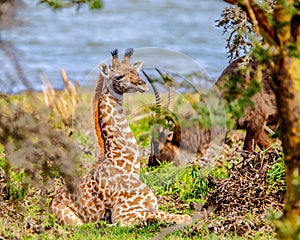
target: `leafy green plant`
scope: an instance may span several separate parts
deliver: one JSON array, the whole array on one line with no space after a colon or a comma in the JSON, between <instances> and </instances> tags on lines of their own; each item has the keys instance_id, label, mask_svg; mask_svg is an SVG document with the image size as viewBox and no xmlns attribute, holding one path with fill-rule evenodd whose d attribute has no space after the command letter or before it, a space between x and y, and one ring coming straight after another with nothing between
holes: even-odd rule
<instances>
[{"instance_id":1,"label":"leafy green plant","mask_svg":"<svg viewBox=\"0 0 300 240\"><path fill-rule=\"evenodd\" d=\"M270 170L268 172L268 179L269 189L274 190L272 189L279 188L278 190L284 190L285 188L285 168L283 156L280 161L272 165Z\"/></svg>"},{"instance_id":2,"label":"leafy green plant","mask_svg":"<svg viewBox=\"0 0 300 240\"><path fill-rule=\"evenodd\" d=\"M233 168L232 167L232 164L228 163L227 163L224 161L221 165L217 167L212 169L211 173L210 173L212 177L219 179L224 178L228 178L230 173L229 169Z\"/></svg>"},{"instance_id":3,"label":"leafy green plant","mask_svg":"<svg viewBox=\"0 0 300 240\"><path fill-rule=\"evenodd\" d=\"M18 200L22 199L26 196L28 185L25 180L25 175L24 171L20 169L16 169L12 170L5 159L4 148L0 143L0 168L4 171L7 176L5 176L7 180L5 188L5 193L6 199L13 200Z\"/></svg>"},{"instance_id":4,"label":"leafy green plant","mask_svg":"<svg viewBox=\"0 0 300 240\"><path fill-rule=\"evenodd\" d=\"M153 189L156 193L156 194L164 196L169 195L189 202L196 201L207 195L208 191L208 182L207 178L208 174L202 170L196 165L192 164L184 167L184 168L175 167L170 163L162 163L158 168L154 168L142 169L141 179Z\"/></svg>"},{"instance_id":5,"label":"leafy green plant","mask_svg":"<svg viewBox=\"0 0 300 240\"><path fill-rule=\"evenodd\" d=\"M175 167L174 167L172 163L170 163L162 162L159 167L150 167L142 168L141 171L141 180L145 183L151 188L156 191L158 191L165 188L165 186L169 185L176 176L177 173L178 175L179 169Z\"/></svg>"},{"instance_id":6,"label":"leafy green plant","mask_svg":"<svg viewBox=\"0 0 300 240\"><path fill-rule=\"evenodd\" d=\"M199 199L199 197L201 197L206 196L208 192L208 188L207 183L208 183L207 178L200 169L199 166L195 165L190 165L185 168L181 175L180 174L174 183L174 186L170 186L169 190L173 189L174 192L182 199L190 201L192 199Z\"/></svg>"},{"instance_id":7,"label":"leafy green plant","mask_svg":"<svg viewBox=\"0 0 300 240\"><path fill-rule=\"evenodd\" d=\"M26 181L26 176L23 170L17 169L16 168L13 172L12 169L9 174L9 178L6 185L6 189L5 194L6 194L6 198L10 200L19 200L24 199L27 193L28 188L28 184Z\"/></svg>"}]
</instances>

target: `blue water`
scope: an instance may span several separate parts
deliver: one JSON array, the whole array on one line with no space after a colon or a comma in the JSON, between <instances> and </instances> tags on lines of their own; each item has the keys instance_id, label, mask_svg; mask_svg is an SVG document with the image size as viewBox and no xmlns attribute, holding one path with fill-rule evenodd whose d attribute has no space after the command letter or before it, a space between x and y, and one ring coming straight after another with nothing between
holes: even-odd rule
<instances>
[{"instance_id":1,"label":"blue water","mask_svg":"<svg viewBox=\"0 0 300 240\"><path fill-rule=\"evenodd\" d=\"M37 5L33 0L26 0L27 6L18 10L17 19L21 22L6 30L2 33L2 37L14 45L16 54L26 77L34 88L40 89L41 82L38 74L42 69L48 76L55 88L62 88L62 83L59 72L62 68L66 70L70 79L82 83L86 75L101 62L109 58L111 49L117 48L122 51L129 47L139 48L154 47L162 48L183 53L195 60L215 79L226 66L228 61L225 47L226 42L221 29L215 26L215 20L219 18L222 10L226 5L222 0L189 0L185 1L179 0L143 0L118 0L104 1L104 9L91 11L84 7L78 12L74 8L55 11L43 5ZM1 79L1 91L13 92L21 90L25 87L16 80L13 84L6 77L9 71L12 79L19 79L11 68L9 60L1 53L2 62Z\"/></svg>"}]
</instances>

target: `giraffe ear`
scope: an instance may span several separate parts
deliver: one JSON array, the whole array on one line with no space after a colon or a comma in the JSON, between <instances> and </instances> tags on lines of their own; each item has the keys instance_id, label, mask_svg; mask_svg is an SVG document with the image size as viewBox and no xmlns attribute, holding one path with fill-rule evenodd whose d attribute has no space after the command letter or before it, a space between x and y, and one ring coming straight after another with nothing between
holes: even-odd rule
<instances>
[{"instance_id":1,"label":"giraffe ear","mask_svg":"<svg viewBox=\"0 0 300 240\"><path fill-rule=\"evenodd\" d=\"M136 62L132 64L131 63L131 67L138 72L141 70L143 63L144 62Z\"/></svg>"},{"instance_id":2,"label":"giraffe ear","mask_svg":"<svg viewBox=\"0 0 300 240\"><path fill-rule=\"evenodd\" d=\"M104 76L107 76L109 73L109 69L107 65L103 63L102 64L101 63L99 67L100 69L100 74Z\"/></svg>"}]
</instances>

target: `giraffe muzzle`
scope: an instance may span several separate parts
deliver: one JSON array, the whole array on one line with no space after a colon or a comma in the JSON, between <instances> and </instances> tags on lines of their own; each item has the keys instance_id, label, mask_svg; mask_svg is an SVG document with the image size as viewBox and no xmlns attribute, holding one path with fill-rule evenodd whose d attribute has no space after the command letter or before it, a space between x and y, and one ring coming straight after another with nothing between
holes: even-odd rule
<instances>
[{"instance_id":1,"label":"giraffe muzzle","mask_svg":"<svg viewBox=\"0 0 300 240\"><path fill-rule=\"evenodd\" d=\"M143 85L139 88L139 92L144 93L144 92L148 92L149 91L149 87L145 84L146 85Z\"/></svg>"}]
</instances>

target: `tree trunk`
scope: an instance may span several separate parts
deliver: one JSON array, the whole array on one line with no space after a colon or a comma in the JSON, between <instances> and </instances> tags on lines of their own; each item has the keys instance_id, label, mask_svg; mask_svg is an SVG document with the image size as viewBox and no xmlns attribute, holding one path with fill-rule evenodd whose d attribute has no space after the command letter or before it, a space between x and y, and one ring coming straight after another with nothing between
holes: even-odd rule
<instances>
[{"instance_id":1,"label":"tree trunk","mask_svg":"<svg viewBox=\"0 0 300 240\"><path fill-rule=\"evenodd\" d=\"M286 195L284 212L281 223L277 224L277 231L279 239L299 239L299 230L300 222L299 224L300 210L300 187L299 183L300 165L300 92L296 90L300 85L300 59L295 59L288 57L286 53L281 53L275 63L273 74L273 79L276 87L275 90L277 100L280 125L281 127L281 138L283 147L285 163L287 195Z\"/></svg>"},{"instance_id":2,"label":"tree trunk","mask_svg":"<svg viewBox=\"0 0 300 240\"><path fill-rule=\"evenodd\" d=\"M300 5L298 0L278 0L274 8L273 16L265 12L252 0L223 0L229 3L239 5L247 14L250 20L254 25L257 34L261 35L269 46L273 51L270 56L273 60L272 74L275 87L274 92L275 90L281 133L280 131L285 162L287 195L286 193L284 212L282 218L276 223L278 239L300 239ZM270 17L273 18L273 22L269 21Z\"/></svg>"}]
</instances>

